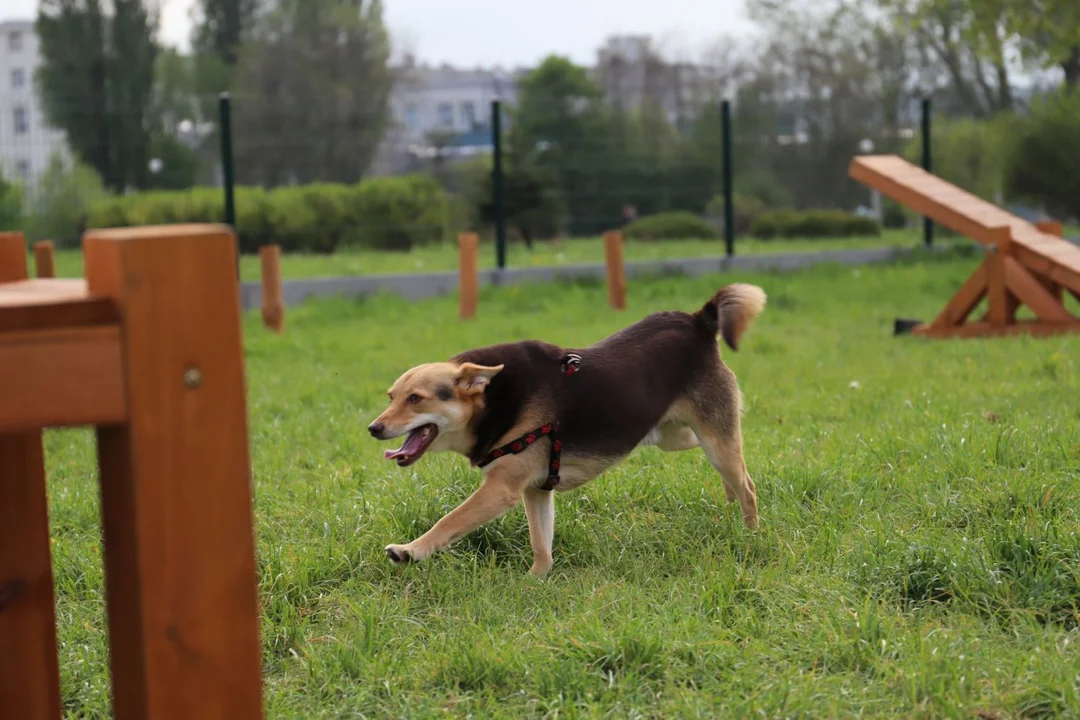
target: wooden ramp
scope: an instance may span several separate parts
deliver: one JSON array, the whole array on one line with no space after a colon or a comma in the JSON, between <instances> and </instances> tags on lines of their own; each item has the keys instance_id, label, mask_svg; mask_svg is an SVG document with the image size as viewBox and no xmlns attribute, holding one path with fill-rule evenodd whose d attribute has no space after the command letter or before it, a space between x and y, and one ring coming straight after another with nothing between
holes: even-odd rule
<instances>
[{"instance_id":1,"label":"wooden ramp","mask_svg":"<svg viewBox=\"0 0 1080 720\"><path fill-rule=\"evenodd\" d=\"M1063 303L1066 290L1080 301L1080 248L1061 238L1060 223L1032 224L894 155L855 157L848 171L852 178L909 208L983 245L987 252L985 260L932 323L918 325L911 330L915 334L938 338L1020 334L1047 335L1080 331L1080 319L1068 312ZM989 310L981 319L968 323L968 317L985 297L989 299ZM1019 322L1015 316L1020 305L1026 305L1036 316L1036 320Z\"/></svg>"}]
</instances>

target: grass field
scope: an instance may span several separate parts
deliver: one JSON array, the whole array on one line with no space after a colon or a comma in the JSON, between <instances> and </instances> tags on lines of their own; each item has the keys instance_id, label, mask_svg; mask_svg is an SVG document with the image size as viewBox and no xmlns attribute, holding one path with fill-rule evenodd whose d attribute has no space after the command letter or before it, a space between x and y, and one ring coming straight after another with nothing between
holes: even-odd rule
<instances>
[{"instance_id":1,"label":"grass field","mask_svg":"<svg viewBox=\"0 0 1080 720\"><path fill-rule=\"evenodd\" d=\"M477 321L458 323L455 297L410 304L391 298L310 303L291 312L284 336L266 333L254 314L245 319L268 712L271 718L409 717L977 717L1062 717L1080 713L1080 337L936 342L890 336L894 316L930 318L976 266L978 258L956 256L873 268L821 267L791 275L747 275L634 282L627 312L610 311L601 285L509 287L484 292ZM526 522L520 507L419 566L390 567L381 548L416 537L469 493L480 477L462 458L434 455L405 471L380 458L386 446L369 439L365 427L385 404L384 389L406 367L483 344L535 336L569 346L588 344L656 309L696 309L719 285L736 279L762 284L771 300L738 353L724 352L746 395L746 461L758 488L762 527L748 533L701 451L667 455L649 447L582 490L556 498L555 567L543 582L525 576L531 560ZM90 433L52 430L47 435L65 708L72 718L106 715L108 700L97 494Z\"/></svg>"},{"instance_id":2,"label":"grass field","mask_svg":"<svg viewBox=\"0 0 1080 720\"><path fill-rule=\"evenodd\" d=\"M282 260L283 278L296 278L457 271L459 255L455 244L442 244L417 248L409 252L345 251L330 255L286 255ZM785 253L880 247L915 247L921 240L914 232L888 231L881 238L847 238L812 240L780 240L764 242L750 238L738 238L736 254ZM539 241L531 252L523 244L513 243L508 247L508 267L535 267L604 262L604 247L601 238L572 239L558 243ZM717 256L725 254L724 240L688 240L684 241L626 241L623 255L627 261ZM64 277L82 277L82 253L76 249L56 252L57 275ZM241 278L246 281L257 281L260 277L259 258L248 255L241 260ZM485 243L480 250L481 269L496 267L495 250L491 243Z\"/></svg>"}]
</instances>

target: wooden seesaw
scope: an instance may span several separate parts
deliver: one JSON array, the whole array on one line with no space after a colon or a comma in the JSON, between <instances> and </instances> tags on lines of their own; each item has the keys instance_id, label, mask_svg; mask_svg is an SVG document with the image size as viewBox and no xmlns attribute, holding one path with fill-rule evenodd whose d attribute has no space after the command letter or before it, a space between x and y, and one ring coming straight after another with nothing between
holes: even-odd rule
<instances>
[{"instance_id":1,"label":"wooden seesaw","mask_svg":"<svg viewBox=\"0 0 1080 720\"><path fill-rule=\"evenodd\" d=\"M255 719L262 717L259 610L253 531L252 498L235 235L224 226L185 225L88 232L83 242L87 280L28 279L27 250L21 234L0 234L0 719L53 720L62 715L49 524L42 433L48 427L95 426L97 438L113 713L117 720L202 718Z\"/></svg>"},{"instance_id":2,"label":"wooden seesaw","mask_svg":"<svg viewBox=\"0 0 1080 720\"><path fill-rule=\"evenodd\" d=\"M1065 290L1080 300L1080 248L1061 238L1061 226L1057 223L1032 224L894 155L856 156L850 166L849 173L852 178L934 221L978 242L986 249L986 259L930 324L917 324L910 330L913 334L936 338L995 336L1021 334L1043 336L1080 331L1080 319L1072 315L1063 304ZM967 319L983 299L988 298L988 312L976 322ZM1024 304L1036 315L1036 320L1017 320L1017 309Z\"/></svg>"}]
</instances>

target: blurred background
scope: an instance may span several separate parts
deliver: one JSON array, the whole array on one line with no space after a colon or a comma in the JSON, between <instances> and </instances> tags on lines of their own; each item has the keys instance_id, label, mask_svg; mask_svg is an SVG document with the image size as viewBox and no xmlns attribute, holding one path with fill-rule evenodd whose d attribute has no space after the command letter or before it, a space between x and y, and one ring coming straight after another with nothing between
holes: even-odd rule
<instances>
[{"instance_id":1,"label":"blurred background","mask_svg":"<svg viewBox=\"0 0 1080 720\"><path fill-rule=\"evenodd\" d=\"M488 241L501 211L511 244L523 248L626 228L628 238L713 240L723 253L725 161L731 171L733 232L741 239L886 237L919 242L922 224L889 201L882 203L847 177L847 166L857 153L897 153L921 163L924 126L930 133L934 172L1021 215L1069 220L1080 216L1080 4L1073 0L839 0L712 0L441 3L433 0L114 0L8 0L0 26L0 227L75 248L84 228L225 219L222 183L236 176L236 225L245 253L272 242L291 254L405 249L451 244L459 231L476 230Z\"/></svg>"}]
</instances>

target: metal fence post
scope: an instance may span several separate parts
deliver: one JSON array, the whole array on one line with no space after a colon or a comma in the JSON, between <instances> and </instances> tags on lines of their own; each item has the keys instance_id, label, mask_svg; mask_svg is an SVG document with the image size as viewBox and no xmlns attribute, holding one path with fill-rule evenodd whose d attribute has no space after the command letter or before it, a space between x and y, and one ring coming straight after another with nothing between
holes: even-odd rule
<instances>
[{"instance_id":1,"label":"metal fence post","mask_svg":"<svg viewBox=\"0 0 1080 720\"><path fill-rule=\"evenodd\" d=\"M498 98L491 102L491 126L493 150L492 197L494 216L497 268L501 270L505 268L506 260L506 223L504 201L504 184L502 142L501 119L501 102Z\"/></svg>"},{"instance_id":2,"label":"metal fence post","mask_svg":"<svg viewBox=\"0 0 1080 720\"><path fill-rule=\"evenodd\" d=\"M232 148L231 107L230 93L222 92L219 96L220 145L223 180L225 222L236 232L235 203L235 191L234 162ZM240 277L240 265L239 261L240 253L238 252L237 276Z\"/></svg>"},{"instance_id":3,"label":"metal fence post","mask_svg":"<svg viewBox=\"0 0 1080 720\"><path fill-rule=\"evenodd\" d=\"M733 159L732 123L731 118L731 104L729 100L724 100L721 105L722 115L722 148L723 152L722 167L723 174L725 239L726 253L728 257L734 256L735 229L734 224Z\"/></svg>"},{"instance_id":4,"label":"metal fence post","mask_svg":"<svg viewBox=\"0 0 1080 720\"><path fill-rule=\"evenodd\" d=\"M923 98L921 109L922 168L928 172L932 172L932 132L931 127L932 107L930 98ZM927 248L931 247L933 243L934 224L930 218L924 216L923 227L924 243Z\"/></svg>"}]
</instances>

